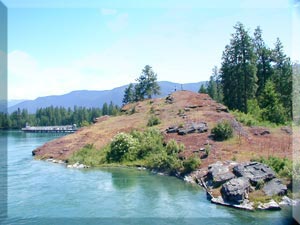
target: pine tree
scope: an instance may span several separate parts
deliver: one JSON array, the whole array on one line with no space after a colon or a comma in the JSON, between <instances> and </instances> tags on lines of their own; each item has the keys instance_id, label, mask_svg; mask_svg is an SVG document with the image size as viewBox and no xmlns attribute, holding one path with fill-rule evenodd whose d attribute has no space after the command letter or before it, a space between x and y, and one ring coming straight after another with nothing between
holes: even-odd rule
<instances>
[{"instance_id":1,"label":"pine tree","mask_svg":"<svg viewBox=\"0 0 300 225\"><path fill-rule=\"evenodd\" d=\"M232 38L229 45L226 46L223 53L221 71L221 75L224 97L224 103L231 109L237 109L243 112L247 112L247 100L254 98L257 88L256 66L255 61L256 61L253 44L248 31L244 27L243 23L238 23L234 27L236 32L232 34Z\"/></svg>"},{"instance_id":2,"label":"pine tree","mask_svg":"<svg viewBox=\"0 0 300 225\"><path fill-rule=\"evenodd\" d=\"M108 113L108 104L105 102L102 107L102 115L108 115L109 111Z\"/></svg>"},{"instance_id":3,"label":"pine tree","mask_svg":"<svg viewBox=\"0 0 300 225\"><path fill-rule=\"evenodd\" d=\"M218 102L222 102L222 97L223 99L222 93L222 89L219 75L218 70L218 69L215 65L212 71L212 76L211 74L210 79L207 86L207 92L210 96L213 99Z\"/></svg>"},{"instance_id":4,"label":"pine tree","mask_svg":"<svg viewBox=\"0 0 300 225\"><path fill-rule=\"evenodd\" d=\"M267 82L260 98L260 105L262 109L262 116L264 120L267 120L271 122L279 124L284 124L282 123L286 122L286 118L285 111L282 104L281 105L280 99L277 93L276 92L274 83L270 80L267 81Z\"/></svg>"},{"instance_id":5,"label":"pine tree","mask_svg":"<svg viewBox=\"0 0 300 225\"><path fill-rule=\"evenodd\" d=\"M262 37L262 31L260 27L258 27L255 29L253 41L254 45L254 51L256 55L256 63L257 73L256 73L258 80L257 82L258 88L256 93L256 97L260 96L263 90L268 79L272 76L273 72L272 66L271 64L272 62L271 51L266 45Z\"/></svg>"},{"instance_id":6,"label":"pine tree","mask_svg":"<svg viewBox=\"0 0 300 225\"><path fill-rule=\"evenodd\" d=\"M281 102L288 114L289 119L292 119L292 69L292 65L290 59L290 58L285 55L283 50L283 46L278 37L277 40L275 44L275 48L273 49L272 54L274 64L273 69L274 69L274 73L272 77L272 81L274 82L276 90L279 94L279 97Z\"/></svg>"},{"instance_id":7,"label":"pine tree","mask_svg":"<svg viewBox=\"0 0 300 225\"><path fill-rule=\"evenodd\" d=\"M207 90L205 86L203 85L205 84L201 84L200 88L198 92L199 93L207 94Z\"/></svg>"},{"instance_id":8,"label":"pine tree","mask_svg":"<svg viewBox=\"0 0 300 225\"><path fill-rule=\"evenodd\" d=\"M160 88L157 82L157 74L153 71L151 66L147 65L146 65L142 71L141 75L140 76L137 80L138 83L135 88L136 99L139 100L143 100L146 98L150 99L153 96L151 95L156 95L160 94Z\"/></svg>"},{"instance_id":9,"label":"pine tree","mask_svg":"<svg viewBox=\"0 0 300 225\"><path fill-rule=\"evenodd\" d=\"M146 98L152 98L153 95L157 95L160 94L160 87L157 82L157 74L153 71L151 66L147 65L146 65L142 71L141 76L135 80L138 82L136 85L131 84L126 88L124 92L123 103L124 104L131 102L135 102L138 101L143 100Z\"/></svg>"},{"instance_id":10,"label":"pine tree","mask_svg":"<svg viewBox=\"0 0 300 225\"><path fill-rule=\"evenodd\" d=\"M124 93L123 102L122 100L123 104L125 104L133 102L135 97L134 86L131 82L128 87L125 89Z\"/></svg>"}]
</instances>

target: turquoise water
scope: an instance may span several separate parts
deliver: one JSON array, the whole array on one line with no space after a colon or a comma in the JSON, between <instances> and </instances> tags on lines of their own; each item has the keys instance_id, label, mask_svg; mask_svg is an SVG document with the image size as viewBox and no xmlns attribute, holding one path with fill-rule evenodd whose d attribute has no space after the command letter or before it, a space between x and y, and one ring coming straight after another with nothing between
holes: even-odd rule
<instances>
[{"instance_id":1,"label":"turquoise water","mask_svg":"<svg viewBox=\"0 0 300 225\"><path fill-rule=\"evenodd\" d=\"M34 160L31 154L32 150L46 142L58 137L52 134L32 134L13 131L15 132L1 132L0 139L7 139L8 166L7 173L8 188L7 193L7 218L1 221L5 224L127 224L243 224L290 224L291 208L286 208L280 211L272 212L250 212L228 208L212 204L206 199L206 194L200 187L191 185L173 177L155 175L147 171L141 171L134 169L117 168L97 169L69 169L62 165L41 161Z\"/></svg>"}]
</instances>

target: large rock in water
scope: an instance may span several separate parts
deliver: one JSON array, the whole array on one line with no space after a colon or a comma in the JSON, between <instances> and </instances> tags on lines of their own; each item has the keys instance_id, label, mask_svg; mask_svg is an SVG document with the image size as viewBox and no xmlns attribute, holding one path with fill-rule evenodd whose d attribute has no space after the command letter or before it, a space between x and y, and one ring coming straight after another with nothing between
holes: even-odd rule
<instances>
[{"instance_id":1,"label":"large rock in water","mask_svg":"<svg viewBox=\"0 0 300 225\"><path fill-rule=\"evenodd\" d=\"M249 192L250 188L250 184L248 179L243 177L239 177L241 178L236 178L232 179L224 184L223 185L221 189L221 193L224 200L231 202L240 204L241 203L244 201Z\"/></svg>"},{"instance_id":2,"label":"large rock in water","mask_svg":"<svg viewBox=\"0 0 300 225\"><path fill-rule=\"evenodd\" d=\"M208 170L208 174L207 174L209 181L208 179L208 184L209 186L213 186L215 188L220 186L226 182L234 178L236 176L229 170L229 166L224 164L220 162L216 162L216 163L209 165Z\"/></svg>"},{"instance_id":3,"label":"large rock in water","mask_svg":"<svg viewBox=\"0 0 300 225\"><path fill-rule=\"evenodd\" d=\"M244 177L249 179L252 184L255 185L259 182L266 182L274 178L275 178L275 173L271 168L264 164L256 162L249 162L251 163L246 163L240 164L234 167L233 170L236 176L240 177Z\"/></svg>"},{"instance_id":4,"label":"large rock in water","mask_svg":"<svg viewBox=\"0 0 300 225\"><path fill-rule=\"evenodd\" d=\"M287 186L283 184L282 185L282 181L276 178L268 182L264 185L263 190L267 196L280 195L285 195L287 192Z\"/></svg>"}]
</instances>

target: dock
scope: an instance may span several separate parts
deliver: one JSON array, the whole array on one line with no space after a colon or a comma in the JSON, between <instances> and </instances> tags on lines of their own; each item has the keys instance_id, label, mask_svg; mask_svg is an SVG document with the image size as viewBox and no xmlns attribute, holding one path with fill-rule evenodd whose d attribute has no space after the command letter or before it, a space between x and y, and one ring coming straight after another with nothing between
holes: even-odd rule
<instances>
[{"instance_id":1,"label":"dock","mask_svg":"<svg viewBox=\"0 0 300 225\"><path fill-rule=\"evenodd\" d=\"M78 130L75 124L73 125L55 126L28 126L28 125L24 128L21 129L22 131L30 133L73 133Z\"/></svg>"}]
</instances>

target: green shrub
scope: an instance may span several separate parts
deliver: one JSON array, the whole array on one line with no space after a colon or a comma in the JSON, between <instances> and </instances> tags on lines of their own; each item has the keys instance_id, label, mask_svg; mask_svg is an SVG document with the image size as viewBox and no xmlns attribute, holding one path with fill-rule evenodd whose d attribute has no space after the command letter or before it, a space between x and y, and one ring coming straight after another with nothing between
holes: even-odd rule
<instances>
[{"instance_id":1,"label":"green shrub","mask_svg":"<svg viewBox=\"0 0 300 225\"><path fill-rule=\"evenodd\" d=\"M195 170L201 165L201 161L199 157L195 156L193 156L183 161L184 174L185 173L189 173Z\"/></svg>"},{"instance_id":2,"label":"green shrub","mask_svg":"<svg viewBox=\"0 0 300 225\"><path fill-rule=\"evenodd\" d=\"M184 151L184 146L183 144L179 144L175 141L177 140L172 139L167 143L166 148L167 154L171 155L174 154L178 154L180 152Z\"/></svg>"},{"instance_id":3,"label":"green shrub","mask_svg":"<svg viewBox=\"0 0 300 225\"><path fill-rule=\"evenodd\" d=\"M92 166L98 166L102 164L106 163L106 156L108 148L109 147L106 147L100 150L98 150L95 148L94 148L93 144L88 144L78 151L74 152L68 160L68 164L73 164L78 162L85 165Z\"/></svg>"},{"instance_id":4,"label":"green shrub","mask_svg":"<svg viewBox=\"0 0 300 225\"><path fill-rule=\"evenodd\" d=\"M152 128L148 128L147 130L143 132L135 131L131 132L131 135L138 140L139 144L138 155L137 155L139 159L140 159L144 158L150 154L160 153L160 152L164 151L163 141L163 137L161 133L158 129Z\"/></svg>"},{"instance_id":5,"label":"green shrub","mask_svg":"<svg viewBox=\"0 0 300 225\"><path fill-rule=\"evenodd\" d=\"M208 143L205 147L205 154L208 156L210 153L211 149L211 145L209 144Z\"/></svg>"},{"instance_id":6,"label":"green shrub","mask_svg":"<svg viewBox=\"0 0 300 225\"><path fill-rule=\"evenodd\" d=\"M139 144L138 142L132 135L124 133L118 133L114 138L110 145L110 150L107 155L107 161L110 162L120 162L124 160L128 161L132 161L136 160Z\"/></svg>"},{"instance_id":7,"label":"green shrub","mask_svg":"<svg viewBox=\"0 0 300 225\"><path fill-rule=\"evenodd\" d=\"M212 130L211 132L216 140L226 140L232 137L233 135L233 129L229 121L222 120L224 121L219 122Z\"/></svg>"},{"instance_id":8,"label":"green shrub","mask_svg":"<svg viewBox=\"0 0 300 225\"><path fill-rule=\"evenodd\" d=\"M295 174L295 169L293 169L293 162L290 160L286 158L282 158L271 156L267 158L261 157L252 159L251 161L255 161L263 163L267 165L271 168L281 177L285 177L289 179L292 179L294 172Z\"/></svg>"},{"instance_id":9,"label":"green shrub","mask_svg":"<svg viewBox=\"0 0 300 225\"><path fill-rule=\"evenodd\" d=\"M260 124L261 123L250 114L246 114L237 110L232 112L236 119L241 123L247 126L256 126Z\"/></svg>"},{"instance_id":10,"label":"green shrub","mask_svg":"<svg viewBox=\"0 0 300 225\"><path fill-rule=\"evenodd\" d=\"M151 169L156 169L156 170L165 172L170 174L174 174L182 168L182 161L178 159L175 155L169 155L165 152L160 153L162 154L154 154L150 155L147 159L147 167Z\"/></svg>"},{"instance_id":11,"label":"green shrub","mask_svg":"<svg viewBox=\"0 0 300 225\"><path fill-rule=\"evenodd\" d=\"M149 126L149 127L157 125L161 123L160 119L156 116L155 115L151 115L149 119L148 120L147 126Z\"/></svg>"}]
</instances>

